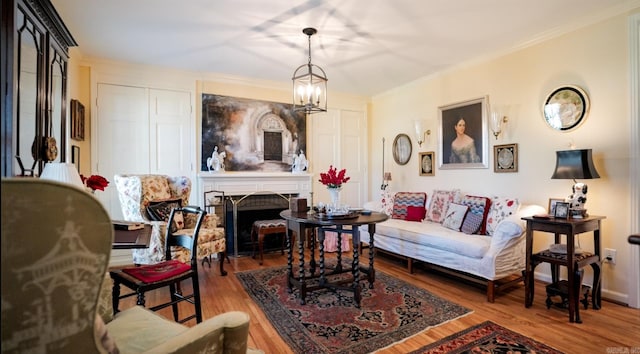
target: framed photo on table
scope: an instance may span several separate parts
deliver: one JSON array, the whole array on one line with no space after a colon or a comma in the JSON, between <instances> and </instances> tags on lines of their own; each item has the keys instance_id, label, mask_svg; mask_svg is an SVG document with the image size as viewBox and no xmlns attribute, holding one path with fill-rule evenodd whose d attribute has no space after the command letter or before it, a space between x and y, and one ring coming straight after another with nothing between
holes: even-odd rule
<instances>
[{"instance_id":1,"label":"framed photo on table","mask_svg":"<svg viewBox=\"0 0 640 354\"><path fill-rule=\"evenodd\" d=\"M419 176L434 176L435 174L434 152L420 152L419 155Z\"/></svg>"},{"instance_id":2,"label":"framed photo on table","mask_svg":"<svg viewBox=\"0 0 640 354\"><path fill-rule=\"evenodd\" d=\"M569 217L569 213L570 203L564 202L557 202L555 206L554 216L555 218L568 219Z\"/></svg>"},{"instance_id":3,"label":"framed photo on table","mask_svg":"<svg viewBox=\"0 0 640 354\"><path fill-rule=\"evenodd\" d=\"M564 202L564 199L562 198L549 198L548 209L548 214L552 216L556 215L555 214L555 208L557 203L560 202Z\"/></svg>"},{"instance_id":4,"label":"framed photo on table","mask_svg":"<svg viewBox=\"0 0 640 354\"><path fill-rule=\"evenodd\" d=\"M455 169L488 168L488 139L487 116L487 96L480 98L439 107L439 145L439 168L444 169Z\"/></svg>"}]
</instances>

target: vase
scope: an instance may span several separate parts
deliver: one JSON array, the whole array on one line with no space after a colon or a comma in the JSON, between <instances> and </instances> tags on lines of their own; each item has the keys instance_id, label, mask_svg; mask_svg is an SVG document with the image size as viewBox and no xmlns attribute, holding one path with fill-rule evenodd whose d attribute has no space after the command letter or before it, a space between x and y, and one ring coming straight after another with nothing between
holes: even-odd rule
<instances>
[{"instance_id":1,"label":"vase","mask_svg":"<svg viewBox=\"0 0 640 354\"><path fill-rule=\"evenodd\" d=\"M329 193L331 198L331 205L335 208L339 208L340 206L340 194L341 188L328 188Z\"/></svg>"}]
</instances>

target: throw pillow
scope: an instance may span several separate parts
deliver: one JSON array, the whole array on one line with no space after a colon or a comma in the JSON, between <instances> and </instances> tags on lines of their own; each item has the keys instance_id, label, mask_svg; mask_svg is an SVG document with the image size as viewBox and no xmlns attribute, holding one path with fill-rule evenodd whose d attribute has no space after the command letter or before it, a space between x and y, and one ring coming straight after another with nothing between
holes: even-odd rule
<instances>
[{"instance_id":1,"label":"throw pillow","mask_svg":"<svg viewBox=\"0 0 640 354\"><path fill-rule=\"evenodd\" d=\"M155 221L163 221L167 222L173 209L181 207L182 199L172 199L170 200L150 201L147 207L147 211L150 220ZM182 212L179 212L174 215L174 223L172 226L172 232L184 228L184 218Z\"/></svg>"},{"instance_id":2,"label":"throw pillow","mask_svg":"<svg viewBox=\"0 0 640 354\"><path fill-rule=\"evenodd\" d=\"M520 204L518 199L514 198L497 197L493 197L491 201L491 207L489 213L487 217L486 228L486 235L492 235L500 222L504 219L518 211Z\"/></svg>"},{"instance_id":3,"label":"throw pillow","mask_svg":"<svg viewBox=\"0 0 640 354\"><path fill-rule=\"evenodd\" d=\"M407 209L407 215L405 219L405 220L410 221L422 221L425 217L426 213L426 209L423 207L412 206L408 206Z\"/></svg>"},{"instance_id":4,"label":"throw pillow","mask_svg":"<svg viewBox=\"0 0 640 354\"><path fill-rule=\"evenodd\" d=\"M179 198L175 199L169 199L149 201L149 203L146 210L150 220L153 221L168 221L171 212L174 208L182 206L182 200Z\"/></svg>"},{"instance_id":5,"label":"throw pillow","mask_svg":"<svg viewBox=\"0 0 640 354\"><path fill-rule=\"evenodd\" d=\"M406 219L408 206L415 206L424 208L427 195L423 192L397 192L394 197L393 207L392 218L397 219Z\"/></svg>"},{"instance_id":6,"label":"throw pillow","mask_svg":"<svg viewBox=\"0 0 640 354\"><path fill-rule=\"evenodd\" d=\"M440 223L444 220L445 214L450 203L457 202L459 190L434 190L429 207L427 209L427 214L426 218L430 221Z\"/></svg>"},{"instance_id":7,"label":"throw pillow","mask_svg":"<svg viewBox=\"0 0 640 354\"><path fill-rule=\"evenodd\" d=\"M480 234L486 234L486 222L487 216L489 212L491 204L491 198L476 196L466 195L461 199L461 204L469 206L469 213L477 214L481 216L480 228L477 232ZM474 221L477 218L473 218Z\"/></svg>"},{"instance_id":8,"label":"throw pillow","mask_svg":"<svg viewBox=\"0 0 640 354\"><path fill-rule=\"evenodd\" d=\"M463 221L469 209L469 207L465 205L453 203L450 203L447 209L447 211L442 223L443 226L453 230L460 231Z\"/></svg>"},{"instance_id":9,"label":"throw pillow","mask_svg":"<svg viewBox=\"0 0 640 354\"><path fill-rule=\"evenodd\" d=\"M472 234L479 233L484 220L482 215L472 213L470 209L465 217L462 225L460 231L466 234Z\"/></svg>"},{"instance_id":10,"label":"throw pillow","mask_svg":"<svg viewBox=\"0 0 640 354\"><path fill-rule=\"evenodd\" d=\"M392 215L393 207L393 197L390 191L388 189L386 190L382 190L381 193L381 212L386 214L386 215L390 216Z\"/></svg>"}]
</instances>

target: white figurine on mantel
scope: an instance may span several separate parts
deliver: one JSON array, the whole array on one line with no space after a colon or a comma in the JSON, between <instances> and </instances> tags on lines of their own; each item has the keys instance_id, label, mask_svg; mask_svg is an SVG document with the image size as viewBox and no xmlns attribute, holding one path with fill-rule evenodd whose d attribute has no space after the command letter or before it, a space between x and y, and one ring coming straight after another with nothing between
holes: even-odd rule
<instances>
[{"instance_id":1,"label":"white figurine on mantel","mask_svg":"<svg viewBox=\"0 0 640 354\"><path fill-rule=\"evenodd\" d=\"M215 172L224 171L224 159L226 156L226 152L218 153L218 148L219 147L215 146L211 157L207 158L207 165L210 172L212 171Z\"/></svg>"},{"instance_id":2,"label":"white figurine on mantel","mask_svg":"<svg viewBox=\"0 0 640 354\"><path fill-rule=\"evenodd\" d=\"M307 170L308 166L308 162L304 153L301 149L299 155L294 155L294 158L292 166L292 172L295 173L301 173Z\"/></svg>"}]
</instances>

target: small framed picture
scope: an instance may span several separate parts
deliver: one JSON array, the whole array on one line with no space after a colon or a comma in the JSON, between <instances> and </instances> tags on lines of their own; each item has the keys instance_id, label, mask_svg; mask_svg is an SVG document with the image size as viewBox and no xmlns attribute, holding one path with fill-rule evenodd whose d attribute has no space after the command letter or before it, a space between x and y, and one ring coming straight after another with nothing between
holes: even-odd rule
<instances>
[{"instance_id":1,"label":"small framed picture","mask_svg":"<svg viewBox=\"0 0 640 354\"><path fill-rule=\"evenodd\" d=\"M75 166L78 171L79 174L80 172L80 147L75 145L72 145L72 162Z\"/></svg>"},{"instance_id":2,"label":"small framed picture","mask_svg":"<svg viewBox=\"0 0 640 354\"><path fill-rule=\"evenodd\" d=\"M434 160L435 162L434 156L435 152L423 152L419 154L419 176L434 176Z\"/></svg>"},{"instance_id":3,"label":"small framed picture","mask_svg":"<svg viewBox=\"0 0 640 354\"><path fill-rule=\"evenodd\" d=\"M518 172L518 155L517 144L494 145L494 172L498 173L501 172Z\"/></svg>"},{"instance_id":4,"label":"small framed picture","mask_svg":"<svg viewBox=\"0 0 640 354\"><path fill-rule=\"evenodd\" d=\"M570 203L564 202L557 202L555 206L554 217L557 218L566 219L569 217L569 213Z\"/></svg>"},{"instance_id":5,"label":"small framed picture","mask_svg":"<svg viewBox=\"0 0 640 354\"><path fill-rule=\"evenodd\" d=\"M557 203L560 202L564 202L564 199L562 198L549 198L548 209L548 214L552 216L556 215L555 214L555 208Z\"/></svg>"}]
</instances>

